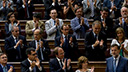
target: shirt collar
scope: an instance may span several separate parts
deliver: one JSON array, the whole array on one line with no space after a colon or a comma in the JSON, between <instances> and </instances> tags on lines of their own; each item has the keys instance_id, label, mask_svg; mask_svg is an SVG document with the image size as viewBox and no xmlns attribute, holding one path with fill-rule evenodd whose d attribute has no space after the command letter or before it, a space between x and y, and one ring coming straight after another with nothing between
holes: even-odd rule
<instances>
[{"instance_id":1,"label":"shirt collar","mask_svg":"<svg viewBox=\"0 0 128 72\"><path fill-rule=\"evenodd\" d=\"M28 60L31 64L33 62L28 58Z\"/></svg>"},{"instance_id":2,"label":"shirt collar","mask_svg":"<svg viewBox=\"0 0 128 72\"><path fill-rule=\"evenodd\" d=\"M62 35L64 39L66 37L63 33ZM67 36L68 38L68 35Z\"/></svg>"},{"instance_id":3,"label":"shirt collar","mask_svg":"<svg viewBox=\"0 0 128 72\"><path fill-rule=\"evenodd\" d=\"M16 38L13 34L12 36L14 39L15 41L16 39Z\"/></svg>"},{"instance_id":4,"label":"shirt collar","mask_svg":"<svg viewBox=\"0 0 128 72\"><path fill-rule=\"evenodd\" d=\"M1 64L0 64L2 68L5 67ZM7 68L7 65L4 66Z\"/></svg>"},{"instance_id":5,"label":"shirt collar","mask_svg":"<svg viewBox=\"0 0 128 72\"><path fill-rule=\"evenodd\" d=\"M56 58L60 63L60 60L57 56ZM63 59L62 60L63 62Z\"/></svg>"},{"instance_id":6,"label":"shirt collar","mask_svg":"<svg viewBox=\"0 0 128 72\"><path fill-rule=\"evenodd\" d=\"M117 58L113 57L114 61L115 59L119 60L120 56L119 54Z\"/></svg>"}]
</instances>

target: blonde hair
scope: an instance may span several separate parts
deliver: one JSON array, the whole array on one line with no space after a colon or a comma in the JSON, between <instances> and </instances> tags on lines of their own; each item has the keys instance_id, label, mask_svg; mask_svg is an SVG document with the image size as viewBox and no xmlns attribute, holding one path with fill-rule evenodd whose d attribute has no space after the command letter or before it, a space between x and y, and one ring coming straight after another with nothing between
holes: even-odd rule
<instances>
[{"instance_id":1,"label":"blonde hair","mask_svg":"<svg viewBox=\"0 0 128 72\"><path fill-rule=\"evenodd\" d=\"M118 33L120 30L123 34L123 40L125 40L125 33L123 28L122 27L118 27L116 30L116 39L118 40L117 32Z\"/></svg>"},{"instance_id":2,"label":"blonde hair","mask_svg":"<svg viewBox=\"0 0 128 72\"><path fill-rule=\"evenodd\" d=\"M80 56L78 59L78 64L77 64L79 69L82 69L82 63L87 62L88 62L88 59L84 56Z\"/></svg>"}]
</instances>

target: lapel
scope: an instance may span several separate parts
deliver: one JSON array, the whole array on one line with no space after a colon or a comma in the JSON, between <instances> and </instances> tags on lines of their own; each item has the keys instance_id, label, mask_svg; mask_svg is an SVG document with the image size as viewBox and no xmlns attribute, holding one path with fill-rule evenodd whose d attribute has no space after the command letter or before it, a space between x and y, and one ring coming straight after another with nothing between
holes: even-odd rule
<instances>
[{"instance_id":1,"label":"lapel","mask_svg":"<svg viewBox=\"0 0 128 72\"><path fill-rule=\"evenodd\" d=\"M116 66L116 70L120 67L121 63L121 61L122 57L120 56L117 67Z\"/></svg>"},{"instance_id":2,"label":"lapel","mask_svg":"<svg viewBox=\"0 0 128 72\"><path fill-rule=\"evenodd\" d=\"M16 44L16 43L12 35L10 36L10 40L12 44Z\"/></svg>"},{"instance_id":3,"label":"lapel","mask_svg":"<svg viewBox=\"0 0 128 72\"><path fill-rule=\"evenodd\" d=\"M55 59L55 63L56 65L55 66L59 68L61 67L56 57Z\"/></svg>"},{"instance_id":4,"label":"lapel","mask_svg":"<svg viewBox=\"0 0 128 72\"><path fill-rule=\"evenodd\" d=\"M110 62L109 60L110 64L109 62L110 65L109 65L113 72L114 67L113 69L113 60L114 60L112 56Z\"/></svg>"},{"instance_id":5,"label":"lapel","mask_svg":"<svg viewBox=\"0 0 128 72\"><path fill-rule=\"evenodd\" d=\"M32 43L33 46L36 50L36 44L35 39Z\"/></svg>"},{"instance_id":6,"label":"lapel","mask_svg":"<svg viewBox=\"0 0 128 72\"><path fill-rule=\"evenodd\" d=\"M75 24L79 25L79 21L77 17L75 17Z\"/></svg>"},{"instance_id":7,"label":"lapel","mask_svg":"<svg viewBox=\"0 0 128 72\"><path fill-rule=\"evenodd\" d=\"M0 65L0 72L4 72L3 71L1 64Z\"/></svg>"}]
</instances>

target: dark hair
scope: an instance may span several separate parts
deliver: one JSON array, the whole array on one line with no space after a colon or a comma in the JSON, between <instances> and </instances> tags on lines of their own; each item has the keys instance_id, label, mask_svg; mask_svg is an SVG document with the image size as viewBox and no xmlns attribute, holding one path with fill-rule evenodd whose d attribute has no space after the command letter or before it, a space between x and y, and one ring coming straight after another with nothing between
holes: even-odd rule
<instances>
[{"instance_id":1,"label":"dark hair","mask_svg":"<svg viewBox=\"0 0 128 72\"><path fill-rule=\"evenodd\" d=\"M11 23L10 22L9 18L12 17L10 16L14 14L14 17L15 15L15 13L13 12L9 12L7 16L7 23ZM16 22L17 22L17 20L13 21ZM15 17L15 18L16 18L17 17Z\"/></svg>"},{"instance_id":2,"label":"dark hair","mask_svg":"<svg viewBox=\"0 0 128 72\"><path fill-rule=\"evenodd\" d=\"M66 26L70 26L67 24L63 24L61 28L62 31L63 29L63 27Z\"/></svg>"},{"instance_id":3,"label":"dark hair","mask_svg":"<svg viewBox=\"0 0 128 72\"><path fill-rule=\"evenodd\" d=\"M74 11L75 11L75 14L78 9L83 9L80 7L76 7Z\"/></svg>"},{"instance_id":4,"label":"dark hair","mask_svg":"<svg viewBox=\"0 0 128 72\"><path fill-rule=\"evenodd\" d=\"M114 44L110 46L112 47L110 48L117 46L118 50L120 50L120 46L116 45L118 44Z\"/></svg>"},{"instance_id":5,"label":"dark hair","mask_svg":"<svg viewBox=\"0 0 128 72\"><path fill-rule=\"evenodd\" d=\"M109 12L109 9L106 7L104 7L100 10L103 11Z\"/></svg>"},{"instance_id":6,"label":"dark hair","mask_svg":"<svg viewBox=\"0 0 128 72\"><path fill-rule=\"evenodd\" d=\"M57 13L57 10L53 8L50 10L50 15L52 10L56 10Z\"/></svg>"},{"instance_id":7,"label":"dark hair","mask_svg":"<svg viewBox=\"0 0 128 72\"><path fill-rule=\"evenodd\" d=\"M35 49L33 48L30 48L26 49L26 55L29 55L27 54L31 55L31 51L35 51Z\"/></svg>"},{"instance_id":8,"label":"dark hair","mask_svg":"<svg viewBox=\"0 0 128 72\"><path fill-rule=\"evenodd\" d=\"M0 53L0 57L3 55L8 55L5 53Z\"/></svg>"},{"instance_id":9,"label":"dark hair","mask_svg":"<svg viewBox=\"0 0 128 72\"><path fill-rule=\"evenodd\" d=\"M33 15L33 17L38 18L40 19L41 17L41 13L37 12L34 12Z\"/></svg>"}]
</instances>

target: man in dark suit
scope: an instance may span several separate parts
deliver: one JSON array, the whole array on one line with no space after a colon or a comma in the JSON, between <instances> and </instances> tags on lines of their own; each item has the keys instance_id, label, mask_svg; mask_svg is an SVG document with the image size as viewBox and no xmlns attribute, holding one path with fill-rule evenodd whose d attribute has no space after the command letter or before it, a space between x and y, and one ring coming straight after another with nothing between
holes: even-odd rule
<instances>
[{"instance_id":1,"label":"man in dark suit","mask_svg":"<svg viewBox=\"0 0 128 72\"><path fill-rule=\"evenodd\" d=\"M85 49L86 53L85 51L86 54L85 54L89 61L104 61L105 59L105 53L104 53L106 49L106 38L105 34L101 31L101 22L97 20L98 21L94 21L92 25L92 31L87 33L85 37Z\"/></svg>"},{"instance_id":2,"label":"man in dark suit","mask_svg":"<svg viewBox=\"0 0 128 72\"><path fill-rule=\"evenodd\" d=\"M37 54L38 58L42 61L43 60L44 61L48 61L49 59L48 55L50 55L51 51L50 53L50 49L47 41L43 39L41 39L41 34L43 33L39 30L41 29L36 29L34 32L34 37L35 41L34 39L33 41L29 43L29 47L32 47L36 49Z\"/></svg>"},{"instance_id":3,"label":"man in dark suit","mask_svg":"<svg viewBox=\"0 0 128 72\"><path fill-rule=\"evenodd\" d=\"M69 32L69 25L65 24L63 26L62 24L61 31L62 31L62 35L56 38L55 41L55 47L59 46L62 47L65 52L65 58L69 58L73 60L77 60L78 56L78 44L75 36L73 35L68 34Z\"/></svg>"},{"instance_id":4,"label":"man in dark suit","mask_svg":"<svg viewBox=\"0 0 128 72\"><path fill-rule=\"evenodd\" d=\"M5 39L5 49L8 56L8 61L13 62L17 61L21 61L25 59L27 56L25 55L25 51L27 47L26 40L26 38L24 36L20 35L19 34L19 27L17 26L12 26L11 33L12 31L12 35Z\"/></svg>"},{"instance_id":5,"label":"man in dark suit","mask_svg":"<svg viewBox=\"0 0 128 72\"><path fill-rule=\"evenodd\" d=\"M0 72L15 72L14 67L12 65L8 64L7 63L8 59L6 54L4 53L0 53Z\"/></svg>"},{"instance_id":6,"label":"man in dark suit","mask_svg":"<svg viewBox=\"0 0 128 72\"><path fill-rule=\"evenodd\" d=\"M42 63L41 65L39 58L38 60L37 54L34 48L28 48L26 51L26 53L28 57L27 59L21 62L21 72L46 72L44 69Z\"/></svg>"},{"instance_id":7,"label":"man in dark suit","mask_svg":"<svg viewBox=\"0 0 128 72\"><path fill-rule=\"evenodd\" d=\"M32 19L33 14L32 13L35 9L33 5L33 0L17 0L17 5L16 6L18 14L18 19L22 20L23 19Z\"/></svg>"},{"instance_id":8,"label":"man in dark suit","mask_svg":"<svg viewBox=\"0 0 128 72\"><path fill-rule=\"evenodd\" d=\"M121 17L118 18L115 22L115 27L114 25L115 32L118 27L122 27L123 28L125 33L125 37L127 37L128 39L128 8L126 7L122 7L121 10Z\"/></svg>"},{"instance_id":9,"label":"man in dark suit","mask_svg":"<svg viewBox=\"0 0 128 72\"><path fill-rule=\"evenodd\" d=\"M101 21L101 31L105 32L107 36L107 37L111 38L114 37L113 23L113 20L109 17L108 16L109 11L107 7L105 7L100 11L101 15L102 16L99 16L93 20L97 20Z\"/></svg>"},{"instance_id":10,"label":"man in dark suit","mask_svg":"<svg viewBox=\"0 0 128 72\"><path fill-rule=\"evenodd\" d=\"M108 58L107 59L106 61L107 65L106 72L128 72L128 59L125 58L119 55L120 51L120 46L119 48L117 44L113 44L111 47L112 57Z\"/></svg>"},{"instance_id":11,"label":"man in dark suit","mask_svg":"<svg viewBox=\"0 0 128 72\"><path fill-rule=\"evenodd\" d=\"M50 71L53 72L73 72L72 68L70 64L71 63L71 59L64 58L64 55L65 53L63 49L59 47L57 47L54 49L54 53L56 57L56 58L50 60L49 64L50 68Z\"/></svg>"}]
</instances>

